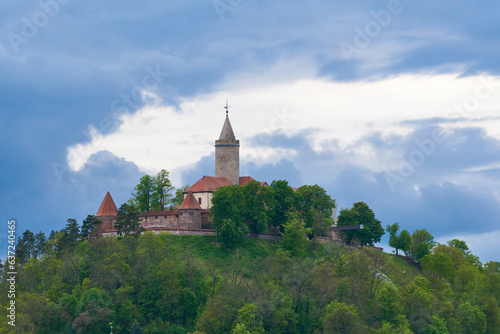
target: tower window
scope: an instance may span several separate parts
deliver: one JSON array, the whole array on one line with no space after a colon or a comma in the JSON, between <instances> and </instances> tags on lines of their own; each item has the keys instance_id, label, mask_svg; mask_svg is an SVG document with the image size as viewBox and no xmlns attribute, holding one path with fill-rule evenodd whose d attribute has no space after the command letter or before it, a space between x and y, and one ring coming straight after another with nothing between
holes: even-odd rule
<instances>
[{"instance_id":1,"label":"tower window","mask_svg":"<svg viewBox=\"0 0 500 334\"><path fill-rule=\"evenodd\" d=\"M202 198L198 198L198 202L200 206L202 203Z\"/></svg>"}]
</instances>

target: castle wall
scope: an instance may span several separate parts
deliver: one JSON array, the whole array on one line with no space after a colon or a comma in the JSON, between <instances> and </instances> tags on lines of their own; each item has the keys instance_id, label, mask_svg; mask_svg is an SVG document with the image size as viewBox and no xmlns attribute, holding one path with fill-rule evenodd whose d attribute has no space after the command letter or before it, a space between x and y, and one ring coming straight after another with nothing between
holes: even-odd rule
<instances>
[{"instance_id":1,"label":"castle wall","mask_svg":"<svg viewBox=\"0 0 500 334\"><path fill-rule=\"evenodd\" d=\"M214 230L192 229L184 229L178 228L180 229L172 228L166 228L162 229L158 229L152 230L153 233L157 235L164 233L169 233L173 235L182 235L203 236L216 236L216 231ZM118 235L116 231L108 231L110 232L105 232L100 234L104 237L117 237Z\"/></svg>"},{"instance_id":2,"label":"castle wall","mask_svg":"<svg viewBox=\"0 0 500 334\"><path fill-rule=\"evenodd\" d=\"M176 228L180 227L179 222L179 215L178 211L173 211L172 213L168 212L170 214L165 214L164 212L140 214L139 216L141 220L140 219L141 226L146 229L161 228Z\"/></svg>"}]
</instances>

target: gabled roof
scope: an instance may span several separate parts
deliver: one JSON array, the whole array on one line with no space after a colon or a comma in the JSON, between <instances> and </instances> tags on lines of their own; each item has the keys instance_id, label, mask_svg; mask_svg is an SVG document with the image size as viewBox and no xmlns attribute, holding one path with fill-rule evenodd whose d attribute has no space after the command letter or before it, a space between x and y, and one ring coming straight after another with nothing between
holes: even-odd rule
<instances>
[{"instance_id":1,"label":"gabled roof","mask_svg":"<svg viewBox=\"0 0 500 334\"><path fill-rule=\"evenodd\" d=\"M227 178L223 177L217 177L203 176L203 178L198 181L183 193L187 193L191 192L195 193L202 192L213 192L222 186L232 185L231 181Z\"/></svg>"},{"instance_id":2,"label":"gabled roof","mask_svg":"<svg viewBox=\"0 0 500 334\"><path fill-rule=\"evenodd\" d=\"M202 209L198 202L191 191L190 191L184 200L179 210L200 210Z\"/></svg>"},{"instance_id":3,"label":"gabled roof","mask_svg":"<svg viewBox=\"0 0 500 334\"><path fill-rule=\"evenodd\" d=\"M236 141L236 139L230 122L228 117L227 115L222 129L222 130L220 134L219 140L230 141Z\"/></svg>"},{"instance_id":4,"label":"gabled roof","mask_svg":"<svg viewBox=\"0 0 500 334\"><path fill-rule=\"evenodd\" d=\"M110 191L108 191L104 198L100 207L96 215L97 217L104 216L112 216L117 215L117 208L109 192Z\"/></svg>"}]
</instances>

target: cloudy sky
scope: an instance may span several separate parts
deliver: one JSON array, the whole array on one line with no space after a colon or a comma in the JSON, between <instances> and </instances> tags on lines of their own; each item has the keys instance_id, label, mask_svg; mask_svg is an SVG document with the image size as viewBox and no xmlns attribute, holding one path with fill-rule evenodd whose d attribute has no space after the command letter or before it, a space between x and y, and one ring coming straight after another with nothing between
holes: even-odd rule
<instances>
[{"instance_id":1,"label":"cloudy sky","mask_svg":"<svg viewBox=\"0 0 500 334\"><path fill-rule=\"evenodd\" d=\"M241 144L241 173L265 182L284 178L293 186L316 184L323 186L342 208L351 207L354 202L365 201L385 226L396 222L409 231L425 228L442 244L453 238L465 240L482 261L499 260L500 218L500 37L500 4L496 1L470 2L414 0L366 1L353 2L324 0L295 1L273 0L110 1L56 0L28 1L3 0L0 6L0 154L1 214L5 223L1 246L6 249L7 219L17 218L19 232L61 230L69 217L80 221L89 214L95 214L107 190L118 205L126 201L142 175L168 169L176 186L192 184L204 175L214 175L214 142L223 126L225 101L229 99L231 123Z\"/></svg>"}]
</instances>

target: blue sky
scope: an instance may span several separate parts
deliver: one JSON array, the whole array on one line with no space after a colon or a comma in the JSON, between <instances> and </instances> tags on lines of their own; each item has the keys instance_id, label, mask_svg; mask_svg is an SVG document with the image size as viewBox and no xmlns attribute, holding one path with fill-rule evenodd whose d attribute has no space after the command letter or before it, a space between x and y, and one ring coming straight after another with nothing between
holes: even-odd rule
<instances>
[{"instance_id":1,"label":"blue sky","mask_svg":"<svg viewBox=\"0 0 500 334\"><path fill-rule=\"evenodd\" d=\"M397 222L407 230L426 228L442 243L455 237L465 240L482 261L499 260L500 216L500 37L500 3L490 0L481 3L446 1L295 1L221 0L114 2L67 0L18 1L4 0L0 6L0 171L2 220L17 218L19 232L60 230L69 218L83 219L88 214L95 214L107 190L119 205L127 200L142 174L169 169L175 185L192 184L204 175L214 175L213 144L223 124L225 99L229 100L232 125L241 143L241 173L263 181L286 178L291 185L320 184L343 208L364 200L385 226ZM6 233L0 232L2 246L6 248Z\"/></svg>"}]
</instances>

